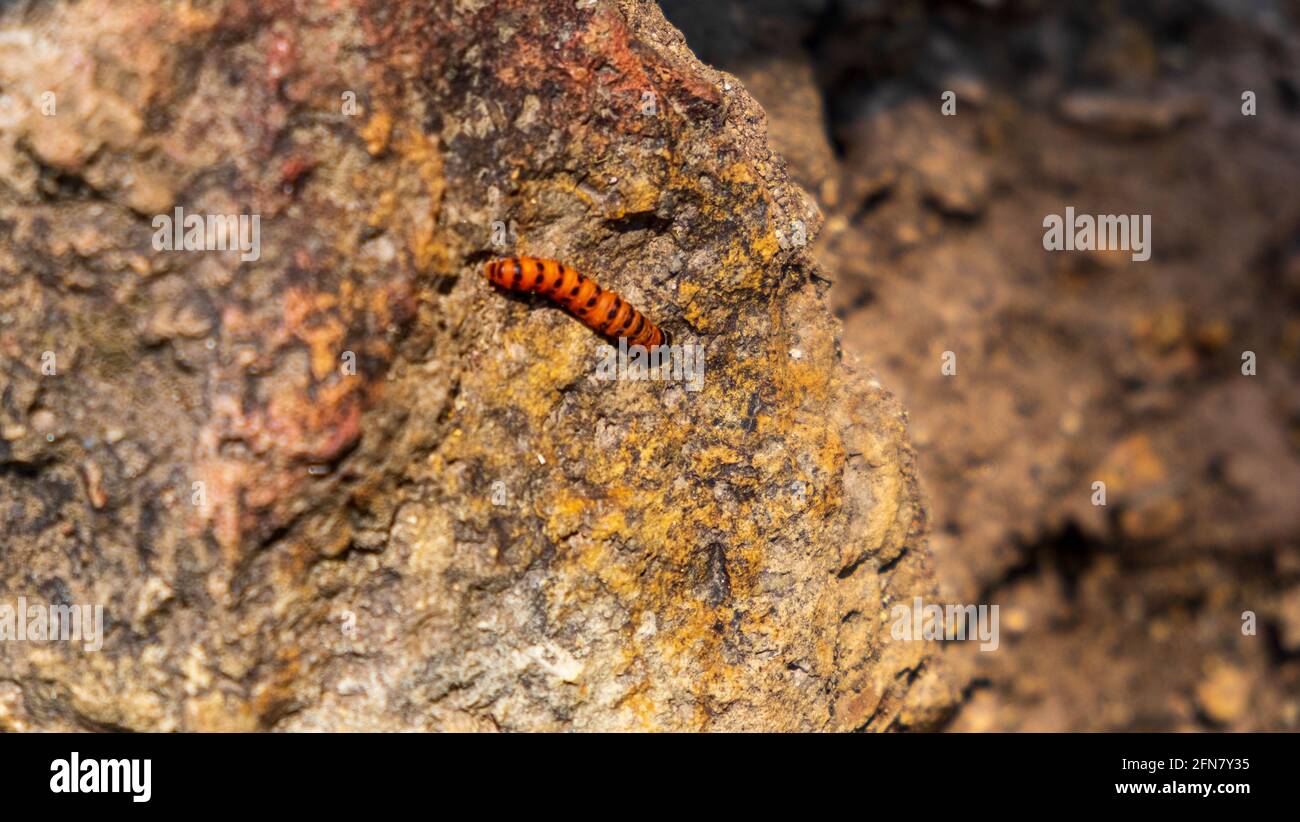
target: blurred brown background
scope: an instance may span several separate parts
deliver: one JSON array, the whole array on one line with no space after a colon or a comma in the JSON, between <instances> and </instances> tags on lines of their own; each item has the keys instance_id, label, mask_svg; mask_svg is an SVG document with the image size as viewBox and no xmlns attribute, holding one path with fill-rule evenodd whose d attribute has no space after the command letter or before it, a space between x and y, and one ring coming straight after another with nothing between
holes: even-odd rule
<instances>
[{"instance_id":1,"label":"blurred brown background","mask_svg":"<svg viewBox=\"0 0 1300 822\"><path fill-rule=\"evenodd\" d=\"M1001 648L981 654L974 643L948 643L944 661L964 694L948 730L1287 730L1300 724L1300 312L1300 2L870 2L866 0L661 0L665 12L702 59L737 75L768 111L772 142L827 215L814 247L844 326L843 347L859 351L909 411L927 492L937 572L947 601L1001 606ZM1123 252L1044 252L1042 220L1069 206L1084 214L1152 214L1152 257L1135 263ZM1106 482L1107 506L1091 505L1092 482ZM957 115L941 115L941 94L957 93ZM939 372L944 351L957 355L956 377ZM1241 374L1244 351L1257 355L1257 375ZM1257 96L1257 116L1241 113L1245 90ZM1246 610L1258 616L1255 636L1242 634Z\"/></svg>"}]
</instances>

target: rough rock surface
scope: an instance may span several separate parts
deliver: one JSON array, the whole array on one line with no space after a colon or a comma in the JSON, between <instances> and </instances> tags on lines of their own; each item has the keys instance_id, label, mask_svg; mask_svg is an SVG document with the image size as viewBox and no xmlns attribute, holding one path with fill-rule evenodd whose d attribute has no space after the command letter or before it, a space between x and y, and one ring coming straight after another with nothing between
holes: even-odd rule
<instances>
[{"instance_id":1,"label":"rough rock surface","mask_svg":"<svg viewBox=\"0 0 1300 822\"><path fill-rule=\"evenodd\" d=\"M0 727L11 729L877 729L933 725L952 700L923 643L889 642L888 603L931 592L922 510L901 410L873 377L843 362L816 268L798 239L815 234L821 217L768 147L763 113L735 79L701 65L649 2L215 2L93 1L9 4L0 22L0 602L102 603L108 626L98 653L67 642L0 642ZM615 288L707 357L701 391L673 382L595 380L600 340L554 308L492 292L476 271L503 252L560 258ZM153 219L180 206L192 213L259 215L261 255L155 250Z\"/></svg>"}]
</instances>

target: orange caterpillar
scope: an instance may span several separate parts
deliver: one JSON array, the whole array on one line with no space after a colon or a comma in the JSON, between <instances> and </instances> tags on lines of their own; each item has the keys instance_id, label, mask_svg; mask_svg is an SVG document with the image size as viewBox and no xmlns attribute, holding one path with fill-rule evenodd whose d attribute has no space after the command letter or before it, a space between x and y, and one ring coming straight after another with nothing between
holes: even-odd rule
<instances>
[{"instance_id":1,"label":"orange caterpillar","mask_svg":"<svg viewBox=\"0 0 1300 822\"><path fill-rule=\"evenodd\" d=\"M647 349L670 344L670 336L613 291L604 290L590 278L554 260L529 257L518 257L492 261L485 266L484 274L494 284L508 290L539 293L561 306L592 330L609 338L627 338L627 346L640 345Z\"/></svg>"}]
</instances>

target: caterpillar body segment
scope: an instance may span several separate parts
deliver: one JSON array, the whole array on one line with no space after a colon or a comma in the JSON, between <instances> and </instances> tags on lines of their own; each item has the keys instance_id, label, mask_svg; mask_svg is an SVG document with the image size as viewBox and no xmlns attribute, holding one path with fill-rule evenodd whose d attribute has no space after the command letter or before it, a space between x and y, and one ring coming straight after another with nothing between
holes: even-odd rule
<instances>
[{"instance_id":1,"label":"caterpillar body segment","mask_svg":"<svg viewBox=\"0 0 1300 822\"><path fill-rule=\"evenodd\" d=\"M628 346L639 345L649 348L670 344L670 336L614 291L602 289L594 280L555 260L530 257L516 257L492 261L485 266L484 274L493 284L508 290L541 294L559 305L589 328L610 339L626 338Z\"/></svg>"}]
</instances>

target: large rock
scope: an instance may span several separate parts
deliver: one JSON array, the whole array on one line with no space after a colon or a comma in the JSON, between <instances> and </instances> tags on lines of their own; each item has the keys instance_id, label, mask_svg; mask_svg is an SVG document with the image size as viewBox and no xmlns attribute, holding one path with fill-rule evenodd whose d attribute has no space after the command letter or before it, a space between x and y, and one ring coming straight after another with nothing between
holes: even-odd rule
<instances>
[{"instance_id":1,"label":"large rock","mask_svg":"<svg viewBox=\"0 0 1300 822\"><path fill-rule=\"evenodd\" d=\"M365 2L306 12L289 3L93 1L11 5L0 20L0 429L0 604L103 604L107 631L99 652L71 642L0 641L0 727L15 729L880 729L931 724L951 701L924 644L889 641L888 603L931 592L923 524L902 411L876 381L843 363L817 271L801 241L820 226L817 211L768 148L763 113L736 80L700 65L650 2ZM702 383L597 380L602 340L554 308L494 292L477 273L485 260L512 252L559 258L617 289L684 343L705 349ZM259 217L261 253L156 250L156 218L175 210Z\"/></svg>"}]
</instances>

